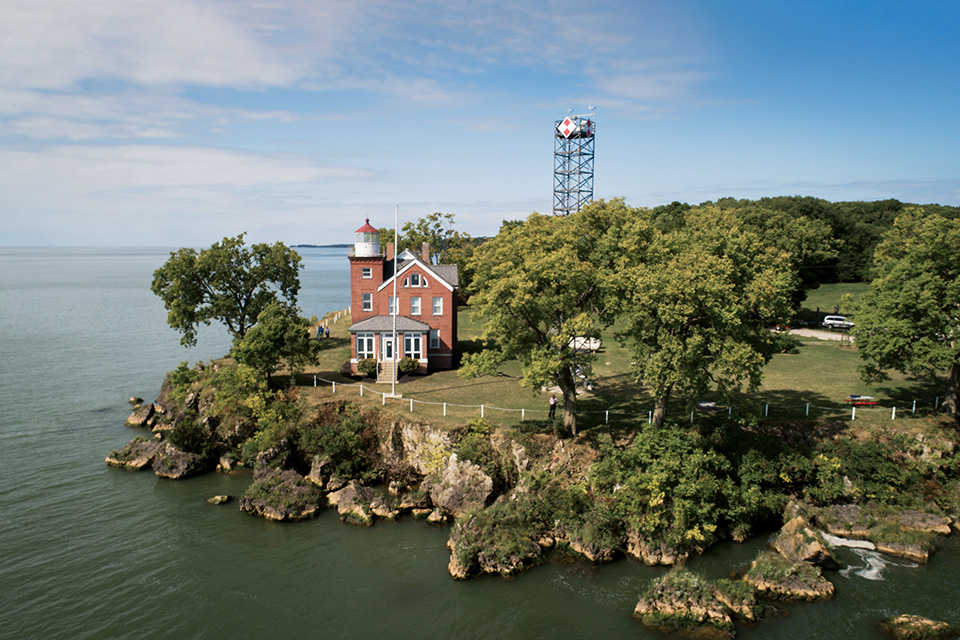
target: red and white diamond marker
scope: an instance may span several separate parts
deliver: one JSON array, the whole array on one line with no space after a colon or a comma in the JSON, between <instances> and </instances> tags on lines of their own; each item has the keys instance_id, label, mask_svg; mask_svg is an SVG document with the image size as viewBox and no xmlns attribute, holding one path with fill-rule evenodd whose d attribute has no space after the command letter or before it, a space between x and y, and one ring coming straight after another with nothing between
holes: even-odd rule
<instances>
[{"instance_id":1,"label":"red and white diamond marker","mask_svg":"<svg viewBox=\"0 0 960 640\"><path fill-rule=\"evenodd\" d=\"M576 121L568 117L562 121L558 127L558 131L566 138L567 138L573 133L577 131L578 127Z\"/></svg>"}]
</instances>

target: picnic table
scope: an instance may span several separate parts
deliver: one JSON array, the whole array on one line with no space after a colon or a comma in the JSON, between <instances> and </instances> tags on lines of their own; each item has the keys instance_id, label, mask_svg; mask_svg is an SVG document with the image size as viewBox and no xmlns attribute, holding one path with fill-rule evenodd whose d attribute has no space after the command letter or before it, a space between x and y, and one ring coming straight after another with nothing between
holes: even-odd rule
<instances>
[{"instance_id":1,"label":"picnic table","mask_svg":"<svg viewBox=\"0 0 960 640\"><path fill-rule=\"evenodd\" d=\"M879 403L874 397L855 394L851 394L844 400L849 404L856 406L869 405L875 405Z\"/></svg>"}]
</instances>

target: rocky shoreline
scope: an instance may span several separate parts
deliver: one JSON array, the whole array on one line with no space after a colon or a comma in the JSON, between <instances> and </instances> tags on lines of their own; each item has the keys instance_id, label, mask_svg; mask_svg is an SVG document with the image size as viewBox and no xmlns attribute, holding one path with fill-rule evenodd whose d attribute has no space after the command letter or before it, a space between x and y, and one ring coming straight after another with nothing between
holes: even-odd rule
<instances>
[{"instance_id":1,"label":"rocky shoreline","mask_svg":"<svg viewBox=\"0 0 960 640\"><path fill-rule=\"evenodd\" d=\"M386 417L342 402L324 402L309 418L298 412L288 423L278 422L270 444L252 414L224 412L211 391L197 380L210 371L201 371L179 387L169 377L155 403L137 403L126 425L152 431L152 436L140 434L105 458L108 465L131 470L151 470L162 478L180 479L215 470L252 472L252 484L238 501L240 510L273 521L296 521L314 517L325 509L335 509L343 522L364 526L409 515L436 524L450 524L448 571L453 578L466 579L480 574L517 575L560 551L597 563L625 556L650 565L671 565L676 568L640 597L633 615L646 626L667 631L681 630L702 637L731 637L738 623L757 623L771 601L815 600L832 598L835 589L825 573L839 568L830 547L839 537L864 541L880 552L927 562L938 538L960 529L956 517L914 509L898 509L864 500L817 506L806 500L794 500L782 507L782 527L771 543L737 579L710 583L682 569L684 562L716 540L695 526L687 543L679 545L665 534L645 532L609 500L632 477L614 468L597 469L629 451L626 444L564 440L543 432L514 437L478 421L454 431ZM229 502L230 496L216 496L216 503Z\"/></svg>"}]
</instances>

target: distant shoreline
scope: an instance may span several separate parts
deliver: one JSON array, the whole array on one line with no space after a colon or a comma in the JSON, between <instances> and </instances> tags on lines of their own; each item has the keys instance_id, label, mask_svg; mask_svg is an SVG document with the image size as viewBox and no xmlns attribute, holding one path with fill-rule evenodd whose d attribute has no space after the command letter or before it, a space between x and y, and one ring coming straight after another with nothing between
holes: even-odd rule
<instances>
[{"instance_id":1,"label":"distant shoreline","mask_svg":"<svg viewBox=\"0 0 960 640\"><path fill-rule=\"evenodd\" d=\"M290 245L290 248L348 248L354 245L347 243L341 244L328 244L324 245L306 244L298 244Z\"/></svg>"}]
</instances>

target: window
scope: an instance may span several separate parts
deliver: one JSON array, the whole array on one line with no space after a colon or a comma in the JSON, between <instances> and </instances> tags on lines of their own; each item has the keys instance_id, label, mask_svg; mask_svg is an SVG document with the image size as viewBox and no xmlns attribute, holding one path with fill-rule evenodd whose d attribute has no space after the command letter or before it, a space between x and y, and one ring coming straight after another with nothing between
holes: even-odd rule
<instances>
[{"instance_id":1,"label":"window","mask_svg":"<svg viewBox=\"0 0 960 640\"><path fill-rule=\"evenodd\" d=\"M421 286L425 287L429 285L428 284L426 277L424 276L425 277L421 277Z\"/></svg>"},{"instance_id":2,"label":"window","mask_svg":"<svg viewBox=\"0 0 960 640\"><path fill-rule=\"evenodd\" d=\"M421 297L411 297L410 301L411 309L411 315L421 315Z\"/></svg>"},{"instance_id":3,"label":"window","mask_svg":"<svg viewBox=\"0 0 960 640\"><path fill-rule=\"evenodd\" d=\"M361 277L364 279L372 279L372 268L370 267L362 267L361 272Z\"/></svg>"},{"instance_id":4,"label":"window","mask_svg":"<svg viewBox=\"0 0 960 640\"><path fill-rule=\"evenodd\" d=\"M443 298L439 296L434 296L432 300L433 315L443 315Z\"/></svg>"},{"instance_id":5,"label":"window","mask_svg":"<svg viewBox=\"0 0 960 640\"><path fill-rule=\"evenodd\" d=\"M418 333L404 334L404 349L405 355L418 361L422 356L422 335Z\"/></svg>"},{"instance_id":6,"label":"window","mask_svg":"<svg viewBox=\"0 0 960 640\"><path fill-rule=\"evenodd\" d=\"M394 315L396 306L396 297L390 296L388 300L388 315Z\"/></svg>"},{"instance_id":7,"label":"window","mask_svg":"<svg viewBox=\"0 0 960 640\"><path fill-rule=\"evenodd\" d=\"M418 274L412 274L410 277L410 285L416 287L422 286L420 284L420 275Z\"/></svg>"},{"instance_id":8,"label":"window","mask_svg":"<svg viewBox=\"0 0 960 640\"><path fill-rule=\"evenodd\" d=\"M429 348L435 350L440 348L440 343L439 330L431 329L429 335Z\"/></svg>"},{"instance_id":9,"label":"window","mask_svg":"<svg viewBox=\"0 0 960 640\"><path fill-rule=\"evenodd\" d=\"M372 293L362 293L362 311L372 311L373 306L372 301Z\"/></svg>"},{"instance_id":10,"label":"window","mask_svg":"<svg viewBox=\"0 0 960 640\"><path fill-rule=\"evenodd\" d=\"M374 356L374 333L357 333L357 360L375 357Z\"/></svg>"}]
</instances>

